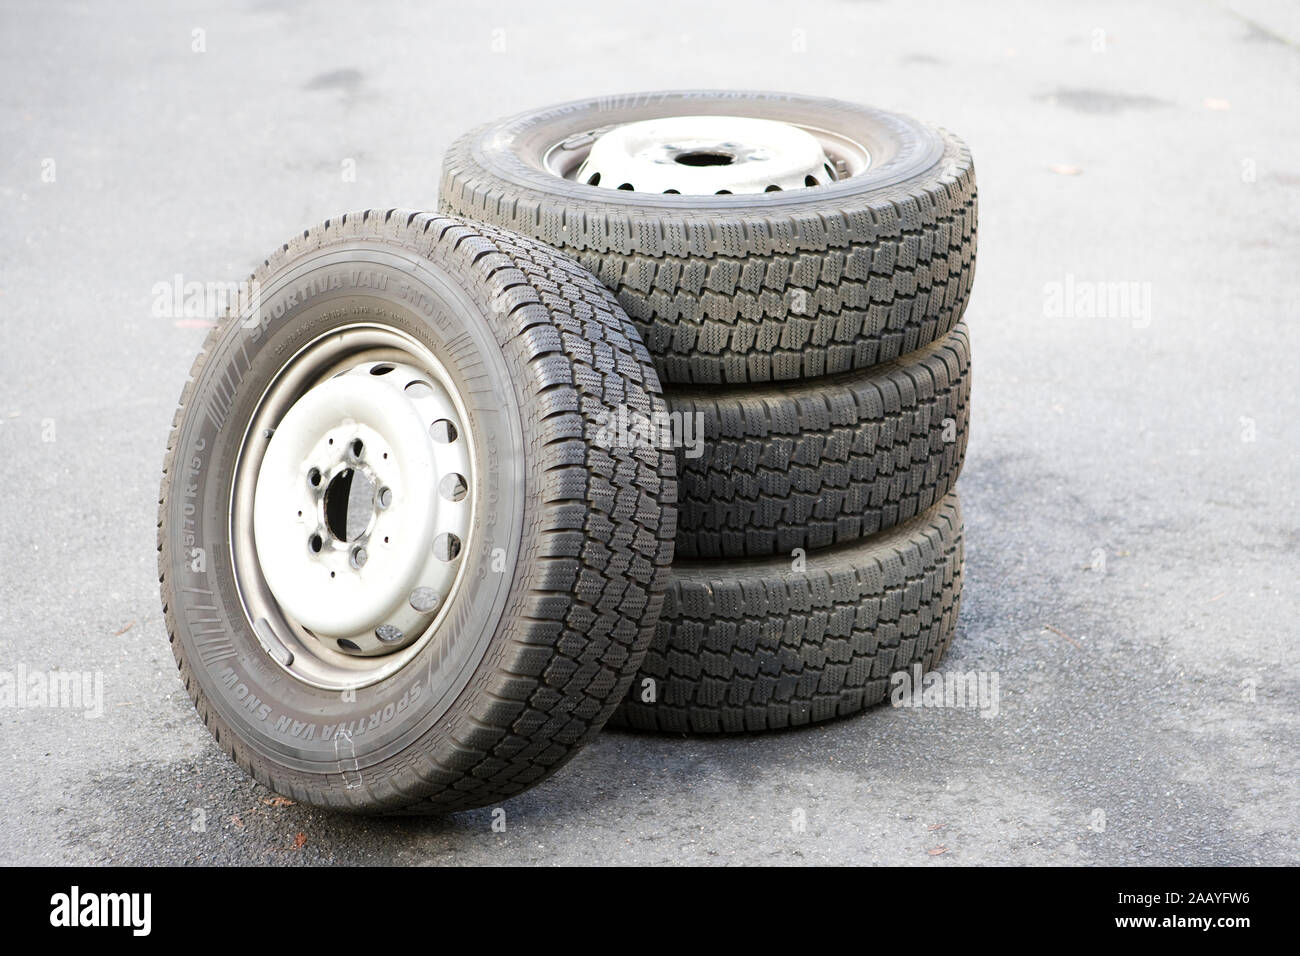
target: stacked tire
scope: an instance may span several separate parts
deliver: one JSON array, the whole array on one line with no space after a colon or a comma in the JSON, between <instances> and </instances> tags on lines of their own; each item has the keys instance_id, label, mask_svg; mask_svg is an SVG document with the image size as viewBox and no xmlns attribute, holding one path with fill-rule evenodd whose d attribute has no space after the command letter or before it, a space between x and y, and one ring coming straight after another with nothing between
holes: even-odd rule
<instances>
[{"instance_id":1,"label":"stacked tire","mask_svg":"<svg viewBox=\"0 0 1300 956\"><path fill-rule=\"evenodd\" d=\"M962 516L954 488L965 454L969 418L970 348L963 317L975 270L977 197L971 156L956 136L898 115L822 98L763 93L674 92L577 101L490 124L459 139L445 156L439 209L529 236L571 255L613 291L648 347L676 421L702 424L702 448L675 441L679 484L678 525L673 573L651 648L614 723L646 729L704 732L760 730L798 725L856 712L887 696L890 673L936 665L953 638L959 607L963 565ZM760 151L777 152L793 140L767 123L805 131L822 146L825 162L791 185L787 167L765 184L738 168ZM708 166L724 189L687 192L696 169L674 169L672 156L689 167ZM613 131L619 147L601 152Z\"/></svg>"},{"instance_id":2,"label":"stacked tire","mask_svg":"<svg viewBox=\"0 0 1300 956\"><path fill-rule=\"evenodd\" d=\"M549 777L607 724L673 732L753 731L796 726L857 712L885 698L893 673L936 665L954 637L963 581L963 526L955 485L964 460L969 422L970 348L963 316L974 275L977 200L970 154L955 136L904 117L836 101L778 94L681 92L589 100L523 114L462 136L445 157L438 212L363 209L302 232L266 259L196 357L168 441L158 513L158 562L164 615L180 674L204 723L233 760L264 785L304 803L357 812L440 813L494 804ZM627 418L668 425L667 441L613 429Z\"/></svg>"}]
</instances>

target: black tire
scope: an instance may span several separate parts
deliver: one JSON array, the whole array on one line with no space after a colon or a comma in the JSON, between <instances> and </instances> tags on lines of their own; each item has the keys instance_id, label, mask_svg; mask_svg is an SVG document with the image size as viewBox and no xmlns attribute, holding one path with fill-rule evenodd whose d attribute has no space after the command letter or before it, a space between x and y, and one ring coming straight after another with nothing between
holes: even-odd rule
<instances>
[{"instance_id":1,"label":"black tire","mask_svg":"<svg viewBox=\"0 0 1300 956\"><path fill-rule=\"evenodd\" d=\"M871 369L805 383L763 385L744 389L673 389L668 398L670 408L685 423L703 422L702 436L678 446L679 516L676 558L790 555L796 549L821 548L852 541L892 527L930 508L953 487L964 461L969 423L970 353L966 324L960 323L948 336L902 359Z\"/></svg>"},{"instance_id":2,"label":"black tire","mask_svg":"<svg viewBox=\"0 0 1300 956\"><path fill-rule=\"evenodd\" d=\"M660 731L707 733L757 731L798 726L856 713L886 698L892 672L934 668L952 641L958 616L963 568L963 529L959 500L954 492L926 513L890 531L851 545L808 554L805 570L793 570L789 559L676 563L656 637L627 698L609 725Z\"/></svg>"},{"instance_id":3,"label":"black tire","mask_svg":"<svg viewBox=\"0 0 1300 956\"><path fill-rule=\"evenodd\" d=\"M923 347L947 333L962 318L973 279L976 248L977 193L970 152L954 135L902 116L829 99L785 94L693 91L627 95L574 102L530 112L484 126L456 140L445 156L439 199L441 211L503 226L569 252L613 290L642 334L664 383L712 384L781 381L864 369ZM555 143L588 141L587 132L627 122L690 113L775 119L832 131L867 146L873 161L863 172L826 185L753 195L665 195L612 189L569 181L547 169L543 157Z\"/></svg>"},{"instance_id":4,"label":"black tire","mask_svg":"<svg viewBox=\"0 0 1300 956\"><path fill-rule=\"evenodd\" d=\"M159 571L166 624L181 675L203 721L224 750L262 785L301 802L350 811L448 812L493 803L531 786L554 772L600 729L623 696L654 631L671 562L675 491L672 456L649 448L597 447L592 439L599 417L624 404L648 414L664 406L650 358L612 295L572 261L527 239L487 227L429 214L390 210L349 214L307 231L278 250L251 278L261 293L260 311L231 316L209 335L184 389L166 453L158 522ZM237 451L256 458L259 428L242 437L265 390L305 341L345 341L347 324L400 331L435 353L466 398L467 420L476 439L475 493L492 506L476 508L457 591L450 593L445 622L404 666L378 682L344 692L305 683L273 659L255 633L235 582L253 573L234 559L245 531L231 517Z\"/></svg>"}]
</instances>

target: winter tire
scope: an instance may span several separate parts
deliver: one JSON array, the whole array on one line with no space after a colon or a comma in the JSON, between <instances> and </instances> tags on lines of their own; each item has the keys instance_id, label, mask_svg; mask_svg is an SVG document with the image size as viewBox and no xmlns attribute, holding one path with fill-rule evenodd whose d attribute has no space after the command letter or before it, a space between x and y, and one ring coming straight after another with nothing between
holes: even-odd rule
<instances>
[{"instance_id":1,"label":"winter tire","mask_svg":"<svg viewBox=\"0 0 1300 956\"><path fill-rule=\"evenodd\" d=\"M964 322L945 337L918 351L865 372L851 372L807 382L765 384L742 389L676 387L667 399L687 441L677 441L680 504L676 556L682 558L775 555L845 543L890 528L931 507L953 487L964 461L969 423L970 347Z\"/></svg>"},{"instance_id":2,"label":"winter tire","mask_svg":"<svg viewBox=\"0 0 1300 956\"><path fill-rule=\"evenodd\" d=\"M787 558L740 561L678 561L655 638L628 696L611 725L663 731L712 733L765 730L797 726L855 713L886 698L891 674L920 666L923 672L936 665L953 639L958 614L963 570L962 516L955 492L927 512L891 530L855 543L808 554L796 563Z\"/></svg>"},{"instance_id":3,"label":"winter tire","mask_svg":"<svg viewBox=\"0 0 1300 956\"><path fill-rule=\"evenodd\" d=\"M640 330L664 383L756 383L814 377L864 369L924 347L951 331L964 312L975 270L977 197L971 154L954 135L903 116L834 100L774 93L689 91L602 97L529 112L479 128L454 142L443 163L440 210L512 229L570 253L611 288Z\"/></svg>"},{"instance_id":4,"label":"winter tire","mask_svg":"<svg viewBox=\"0 0 1300 956\"><path fill-rule=\"evenodd\" d=\"M286 243L251 278L247 297L208 338L185 386L166 453L159 512L159 569L166 622L181 676L204 722L227 753L264 786L304 803L352 811L447 812L496 802L547 778L597 732L621 700L653 634L671 561L675 493L672 456L648 446L597 446L592 437L604 417L625 406L648 416L664 408L652 362L620 306L596 280L572 261L525 238L450 218L392 210L347 214Z\"/></svg>"}]
</instances>

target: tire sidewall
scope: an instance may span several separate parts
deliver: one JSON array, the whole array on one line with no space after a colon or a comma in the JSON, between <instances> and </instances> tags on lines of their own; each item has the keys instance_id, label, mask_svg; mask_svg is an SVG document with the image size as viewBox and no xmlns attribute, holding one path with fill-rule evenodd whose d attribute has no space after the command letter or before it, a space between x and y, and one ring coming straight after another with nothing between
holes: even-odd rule
<instances>
[{"instance_id":1,"label":"tire sidewall","mask_svg":"<svg viewBox=\"0 0 1300 956\"><path fill-rule=\"evenodd\" d=\"M167 529L177 640L208 705L241 742L278 766L324 775L356 771L394 758L446 717L489 655L513 591L528 503L521 407L528 373L495 339L484 316L491 307L487 291L446 265L377 241L354 240L324 247L293 258L262 284L260 317L230 322L196 380L177 443ZM295 678L268 656L254 633L237 588L229 537L233 479L244 433L266 388L297 350L333 328L358 323L384 325L405 332L434 352L460 388L475 446L476 509L457 588L438 631L397 673L348 693L314 687Z\"/></svg>"},{"instance_id":2,"label":"tire sidewall","mask_svg":"<svg viewBox=\"0 0 1300 956\"><path fill-rule=\"evenodd\" d=\"M768 92L671 91L580 100L528 112L484 127L470 135L472 157L483 170L514 185L573 204L666 217L689 214L733 216L778 209L791 213L819 208L907 182L930 171L945 155L945 141L936 129L902 115L827 98ZM650 194L615 190L566 180L544 168L544 152L563 140L598 128L675 115L736 115L820 128L854 139L866 147L873 159L870 167L857 176L808 190L716 196Z\"/></svg>"}]
</instances>

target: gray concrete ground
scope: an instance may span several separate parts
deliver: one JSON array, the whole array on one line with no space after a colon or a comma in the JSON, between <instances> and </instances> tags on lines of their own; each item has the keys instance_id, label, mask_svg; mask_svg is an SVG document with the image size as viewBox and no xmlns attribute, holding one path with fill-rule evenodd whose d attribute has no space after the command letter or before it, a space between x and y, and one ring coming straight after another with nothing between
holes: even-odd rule
<instances>
[{"instance_id":1,"label":"gray concrete ground","mask_svg":"<svg viewBox=\"0 0 1300 956\"><path fill-rule=\"evenodd\" d=\"M1300 404L1300 19L1289 4L739 2L722 12L685 0L632 5L516 4L248 3L6 3L0 13L0 671L72 669L103 673L103 716L39 707L0 707L0 862L553 863L1253 864L1297 862ZM996 672L1001 694L997 717L969 709L889 709L807 730L747 738L693 739L606 733L548 783L506 804L508 830L493 833L489 810L424 822L356 820L274 803L212 744L177 679L161 621L154 561L155 500L166 432L202 328L153 311L156 282L237 280L284 238L337 212L373 206L431 206L442 152L455 135L486 118L597 92L690 87L764 87L838 96L917 114L961 133L975 153L981 192L980 265L969 316L976 362L974 438L961 486L968 522L968 581L959 636L943 670ZM1110 316L1077 297L1115 283L1137 283L1126 311Z\"/></svg>"}]
</instances>

